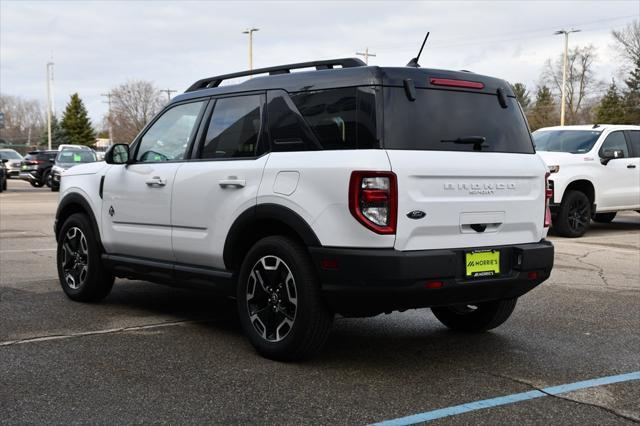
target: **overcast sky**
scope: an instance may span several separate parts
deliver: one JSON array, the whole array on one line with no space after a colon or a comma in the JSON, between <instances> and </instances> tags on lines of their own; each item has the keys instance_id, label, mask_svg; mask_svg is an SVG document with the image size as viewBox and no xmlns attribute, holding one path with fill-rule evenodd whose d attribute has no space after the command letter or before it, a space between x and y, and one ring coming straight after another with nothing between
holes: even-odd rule
<instances>
[{"instance_id":1,"label":"overcast sky","mask_svg":"<svg viewBox=\"0 0 640 426\"><path fill-rule=\"evenodd\" d=\"M0 92L38 99L44 104L46 98L45 65L52 55L55 63L55 102L57 112L61 112L71 93L78 92L86 104L95 125L100 126L106 107L100 94L129 79L151 80L159 87L183 91L198 78L248 69L248 38L240 32L249 26L261 29L254 35L254 68L294 62L352 56L367 47L378 56L370 59L370 64L396 66L405 64L416 54L426 30L432 32L420 62L423 67L462 69L504 78L511 82L523 82L533 89L547 58L561 54L563 38L552 34L555 29L580 28L582 32L571 35L570 46L594 44L598 54L596 71L600 79L608 81L617 74L619 59L614 51L610 32L640 18L640 0L616 1L521 1L411 2L329 1L319 2L289 1L228 2L146 1L16 1L0 0Z\"/></svg>"}]
</instances>

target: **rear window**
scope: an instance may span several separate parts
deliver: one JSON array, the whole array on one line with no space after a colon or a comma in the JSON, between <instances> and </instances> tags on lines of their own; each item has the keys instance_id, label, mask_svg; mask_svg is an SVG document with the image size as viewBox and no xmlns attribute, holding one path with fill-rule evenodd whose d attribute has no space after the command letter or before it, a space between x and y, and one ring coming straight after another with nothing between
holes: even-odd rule
<instances>
[{"instance_id":1,"label":"rear window","mask_svg":"<svg viewBox=\"0 0 640 426\"><path fill-rule=\"evenodd\" d=\"M523 116L515 98L507 97L507 108L502 108L497 95L447 90L417 89L416 100L411 102L407 97L403 88L384 88L384 145L386 149L452 151L472 151L480 145L480 152L500 152L533 154L534 150L529 131ZM482 143L473 143L483 139Z\"/></svg>"},{"instance_id":2,"label":"rear window","mask_svg":"<svg viewBox=\"0 0 640 426\"><path fill-rule=\"evenodd\" d=\"M585 153L590 151L601 134L601 131L577 130L538 130L533 133L533 138L536 150L540 151L563 152L576 154Z\"/></svg>"},{"instance_id":3,"label":"rear window","mask_svg":"<svg viewBox=\"0 0 640 426\"><path fill-rule=\"evenodd\" d=\"M79 150L76 149L72 150L64 150L59 152L56 159L57 163L65 164L70 163L82 163L95 162L96 158L95 154L91 151L85 150Z\"/></svg>"}]
</instances>

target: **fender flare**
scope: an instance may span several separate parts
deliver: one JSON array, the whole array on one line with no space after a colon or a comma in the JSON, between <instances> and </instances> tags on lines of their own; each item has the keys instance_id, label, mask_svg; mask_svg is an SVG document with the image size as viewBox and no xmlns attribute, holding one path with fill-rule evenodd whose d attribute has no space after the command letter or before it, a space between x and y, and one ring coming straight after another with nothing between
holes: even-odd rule
<instances>
[{"instance_id":1,"label":"fender flare","mask_svg":"<svg viewBox=\"0 0 640 426\"><path fill-rule=\"evenodd\" d=\"M306 246L321 246L320 241L311 227L299 214L287 207L277 204L268 203L255 206L248 209L238 216L230 228L225 241L223 252L223 262L228 266L233 264L232 257L242 240L243 235L251 228L253 224L263 220L274 220L280 222L293 230Z\"/></svg>"},{"instance_id":2,"label":"fender flare","mask_svg":"<svg viewBox=\"0 0 640 426\"><path fill-rule=\"evenodd\" d=\"M79 206L83 212L88 215L93 228L93 231L98 241L100 248L104 251L102 244L100 232L96 218L89 202L81 195L77 193L70 193L60 200L56 213L54 224L54 233L57 242L58 240L58 235L64 219L69 215L64 213L71 208L73 213L72 214L78 211L78 209L72 207L75 205Z\"/></svg>"}]
</instances>

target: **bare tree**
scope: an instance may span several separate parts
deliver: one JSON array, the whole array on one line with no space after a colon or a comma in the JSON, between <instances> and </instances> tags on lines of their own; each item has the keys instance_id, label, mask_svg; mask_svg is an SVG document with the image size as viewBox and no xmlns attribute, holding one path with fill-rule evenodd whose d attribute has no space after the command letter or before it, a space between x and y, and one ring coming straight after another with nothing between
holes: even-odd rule
<instances>
[{"instance_id":1,"label":"bare tree","mask_svg":"<svg viewBox=\"0 0 640 426\"><path fill-rule=\"evenodd\" d=\"M44 112L40 103L36 100L25 99L18 96L0 94L0 111L4 112L5 116L5 128L0 131L1 138L11 142L20 144L30 142L35 144L39 140L45 126Z\"/></svg>"},{"instance_id":2,"label":"bare tree","mask_svg":"<svg viewBox=\"0 0 640 426\"><path fill-rule=\"evenodd\" d=\"M636 20L623 29L618 31L614 30L612 31L612 35L616 41L616 45L625 59L632 66L640 63L640 21Z\"/></svg>"},{"instance_id":3,"label":"bare tree","mask_svg":"<svg viewBox=\"0 0 640 426\"><path fill-rule=\"evenodd\" d=\"M596 94L595 92L602 87L602 83L594 77L593 64L596 57L595 48L592 44L585 47L577 47L569 51L567 62L566 101L567 115L567 123L570 124L579 122L588 119L584 116L586 112L584 107L589 97ZM548 58L545 70L542 77L554 88L558 97L562 90L563 56L561 55L554 61Z\"/></svg>"},{"instance_id":4,"label":"bare tree","mask_svg":"<svg viewBox=\"0 0 640 426\"><path fill-rule=\"evenodd\" d=\"M153 83L146 81L129 81L111 90L112 98L112 102L111 115L106 117L107 124L110 122L113 127L114 140L118 142L130 143L135 137L162 107L165 103L164 99L160 96L160 91Z\"/></svg>"}]
</instances>

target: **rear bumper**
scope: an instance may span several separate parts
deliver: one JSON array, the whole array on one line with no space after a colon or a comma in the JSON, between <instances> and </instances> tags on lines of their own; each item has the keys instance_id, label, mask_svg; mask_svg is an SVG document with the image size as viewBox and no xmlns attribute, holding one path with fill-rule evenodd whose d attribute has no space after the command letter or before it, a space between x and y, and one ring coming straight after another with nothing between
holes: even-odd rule
<instances>
[{"instance_id":1,"label":"rear bumper","mask_svg":"<svg viewBox=\"0 0 640 426\"><path fill-rule=\"evenodd\" d=\"M547 279L553 266L554 248L550 242L543 240L537 243L491 247L482 247L482 249L499 249L501 254L500 276L486 279L469 278L465 276L465 252L479 248L440 250L431 250L402 252L391 249L355 249L316 247L309 248L314 263L318 272L325 298L332 309L344 315L365 316L396 310L470 303L518 297L526 293ZM435 281L442 283L441 288L426 288L426 283Z\"/></svg>"},{"instance_id":2,"label":"rear bumper","mask_svg":"<svg viewBox=\"0 0 640 426\"><path fill-rule=\"evenodd\" d=\"M21 179L30 182L35 182L39 181L39 178L36 171L32 171L30 172L22 171L24 172L20 172L19 177Z\"/></svg>"}]
</instances>

